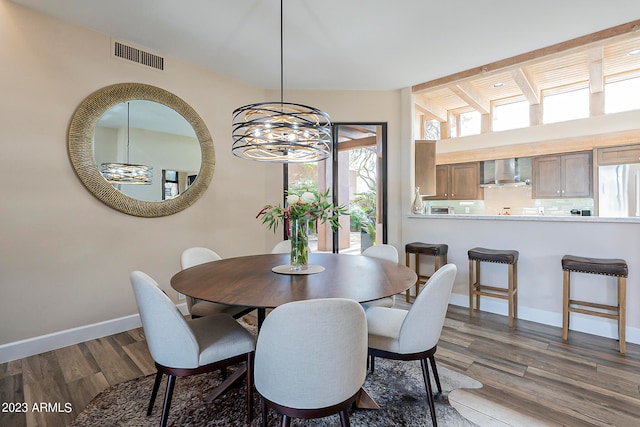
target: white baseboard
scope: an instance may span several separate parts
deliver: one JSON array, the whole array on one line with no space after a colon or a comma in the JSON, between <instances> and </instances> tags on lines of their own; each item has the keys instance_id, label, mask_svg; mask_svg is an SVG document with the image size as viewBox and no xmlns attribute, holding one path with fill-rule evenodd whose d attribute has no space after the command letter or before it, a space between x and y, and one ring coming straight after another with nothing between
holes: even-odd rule
<instances>
[{"instance_id":1,"label":"white baseboard","mask_svg":"<svg viewBox=\"0 0 640 427\"><path fill-rule=\"evenodd\" d=\"M15 342L0 345L0 363L11 361L91 340L137 328L141 326L139 314L119 318L49 334ZM573 313L571 319L571 330L602 336L608 338L617 339L617 323L613 320L604 319ZM519 319L527 320L558 327L562 327L562 314L531 308L519 305ZM507 302L491 298L483 298L481 310L496 314L505 315L508 309ZM640 328L626 327L626 342L640 344ZM468 295L452 294L450 304L458 306L468 307ZM186 303L181 303L176 306L185 315L189 314Z\"/></svg>"},{"instance_id":2,"label":"white baseboard","mask_svg":"<svg viewBox=\"0 0 640 427\"><path fill-rule=\"evenodd\" d=\"M132 315L70 329L6 344L0 345L0 363L4 363L49 351L122 332L140 327L141 323L139 314ZM186 303L177 304L178 309L185 315L189 313Z\"/></svg>"},{"instance_id":3,"label":"white baseboard","mask_svg":"<svg viewBox=\"0 0 640 427\"><path fill-rule=\"evenodd\" d=\"M576 331L618 340L617 323L615 320L603 319L593 316L585 315L578 313L572 313L570 321L570 331ZM562 313L551 312L527 307L519 303L518 310L518 318L520 319L562 328ZM492 313L506 316L508 312L508 305L507 301L493 298L482 298L481 306L481 310ZM631 343L640 344L640 329L626 326L626 342ZM452 294L450 300L450 304L463 307L469 307L469 295Z\"/></svg>"}]
</instances>

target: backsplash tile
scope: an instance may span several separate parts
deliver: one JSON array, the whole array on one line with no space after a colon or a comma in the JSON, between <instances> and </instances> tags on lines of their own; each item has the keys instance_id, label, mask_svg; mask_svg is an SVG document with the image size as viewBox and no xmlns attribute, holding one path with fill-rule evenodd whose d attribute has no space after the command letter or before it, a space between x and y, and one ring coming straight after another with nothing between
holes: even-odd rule
<instances>
[{"instance_id":1,"label":"backsplash tile","mask_svg":"<svg viewBox=\"0 0 640 427\"><path fill-rule=\"evenodd\" d=\"M437 201L430 200L425 202L427 209L431 206L446 206L453 207L455 214L492 215L499 215L504 213L507 207L510 215L539 215L540 207L544 210L544 215L569 216L572 209L588 210L594 215L594 198L572 198L550 199L532 199L531 186L515 187L504 187L493 187L484 189L484 200L456 201L449 200Z\"/></svg>"}]
</instances>

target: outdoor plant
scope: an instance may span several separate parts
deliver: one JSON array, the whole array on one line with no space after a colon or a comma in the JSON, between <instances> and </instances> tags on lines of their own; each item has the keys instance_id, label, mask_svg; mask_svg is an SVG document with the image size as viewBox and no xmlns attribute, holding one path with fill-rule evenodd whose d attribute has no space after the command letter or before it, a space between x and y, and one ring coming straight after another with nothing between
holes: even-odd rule
<instances>
[{"instance_id":1,"label":"outdoor plant","mask_svg":"<svg viewBox=\"0 0 640 427\"><path fill-rule=\"evenodd\" d=\"M357 228L367 233L371 237L371 241L375 243L376 233L376 193L373 191L367 191L365 192L356 194L355 198L351 204L351 209L352 217L355 211L356 213L355 218L352 222L352 227Z\"/></svg>"}]
</instances>

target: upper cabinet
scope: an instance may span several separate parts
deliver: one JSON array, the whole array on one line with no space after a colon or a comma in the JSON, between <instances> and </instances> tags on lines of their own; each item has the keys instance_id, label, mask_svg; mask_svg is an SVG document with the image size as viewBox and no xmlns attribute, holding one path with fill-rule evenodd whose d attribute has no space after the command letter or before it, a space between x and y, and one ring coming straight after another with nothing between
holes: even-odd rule
<instances>
[{"instance_id":1,"label":"upper cabinet","mask_svg":"<svg viewBox=\"0 0 640 427\"><path fill-rule=\"evenodd\" d=\"M425 195L432 195L436 194L436 168L435 164L436 146L436 141L424 140L415 140L415 186L420 188L420 194Z\"/></svg>"},{"instance_id":2,"label":"upper cabinet","mask_svg":"<svg viewBox=\"0 0 640 427\"><path fill-rule=\"evenodd\" d=\"M598 149L598 165L600 166L635 163L640 163L640 144L632 144L634 145L617 146L602 148Z\"/></svg>"},{"instance_id":3,"label":"upper cabinet","mask_svg":"<svg viewBox=\"0 0 640 427\"><path fill-rule=\"evenodd\" d=\"M426 198L430 200L478 200L483 198L483 190L480 186L480 166L479 162L466 163L446 165L438 165L436 168L436 195Z\"/></svg>"},{"instance_id":4,"label":"upper cabinet","mask_svg":"<svg viewBox=\"0 0 640 427\"><path fill-rule=\"evenodd\" d=\"M534 199L539 198L554 198L569 197L573 198L593 196L592 173L592 152L581 152L576 153L535 157L533 160L533 181L532 196Z\"/></svg>"}]
</instances>

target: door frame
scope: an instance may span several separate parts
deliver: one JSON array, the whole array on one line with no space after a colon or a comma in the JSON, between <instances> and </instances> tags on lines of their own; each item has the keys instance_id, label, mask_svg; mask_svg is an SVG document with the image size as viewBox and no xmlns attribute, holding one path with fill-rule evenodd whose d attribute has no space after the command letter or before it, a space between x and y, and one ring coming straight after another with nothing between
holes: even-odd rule
<instances>
[{"instance_id":1,"label":"door frame","mask_svg":"<svg viewBox=\"0 0 640 427\"><path fill-rule=\"evenodd\" d=\"M332 175L331 192L334 204L340 204L338 197L338 181L336 178L338 175L338 140L339 126L349 125L354 126L362 125L375 126L380 126L381 132L382 159L381 163L382 177L381 183L382 187L382 195L381 199L382 205L381 209L382 223L382 243L386 244L388 241L388 176L387 130L388 122L334 122L332 125L332 142L331 165ZM288 187L289 178L288 173L288 163L283 163L283 206L286 206L286 191ZM334 231L332 234L332 253L339 253L338 231ZM283 239L287 239L287 230L283 230Z\"/></svg>"},{"instance_id":2,"label":"door frame","mask_svg":"<svg viewBox=\"0 0 640 427\"><path fill-rule=\"evenodd\" d=\"M382 218L382 243L386 244L388 240L388 227L387 223L388 217L388 197L387 190L388 186L387 145L387 122L334 122L332 125L332 143L332 197L334 197L334 203L340 204L338 197L338 160L338 141L339 127L344 125L359 126L365 125L372 126L380 126L381 130L381 143L382 155L381 168L382 178L381 182L382 188L382 196L381 200L382 206L380 211ZM333 231L333 252L338 253L339 248L338 231Z\"/></svg>"}]
</instances>

